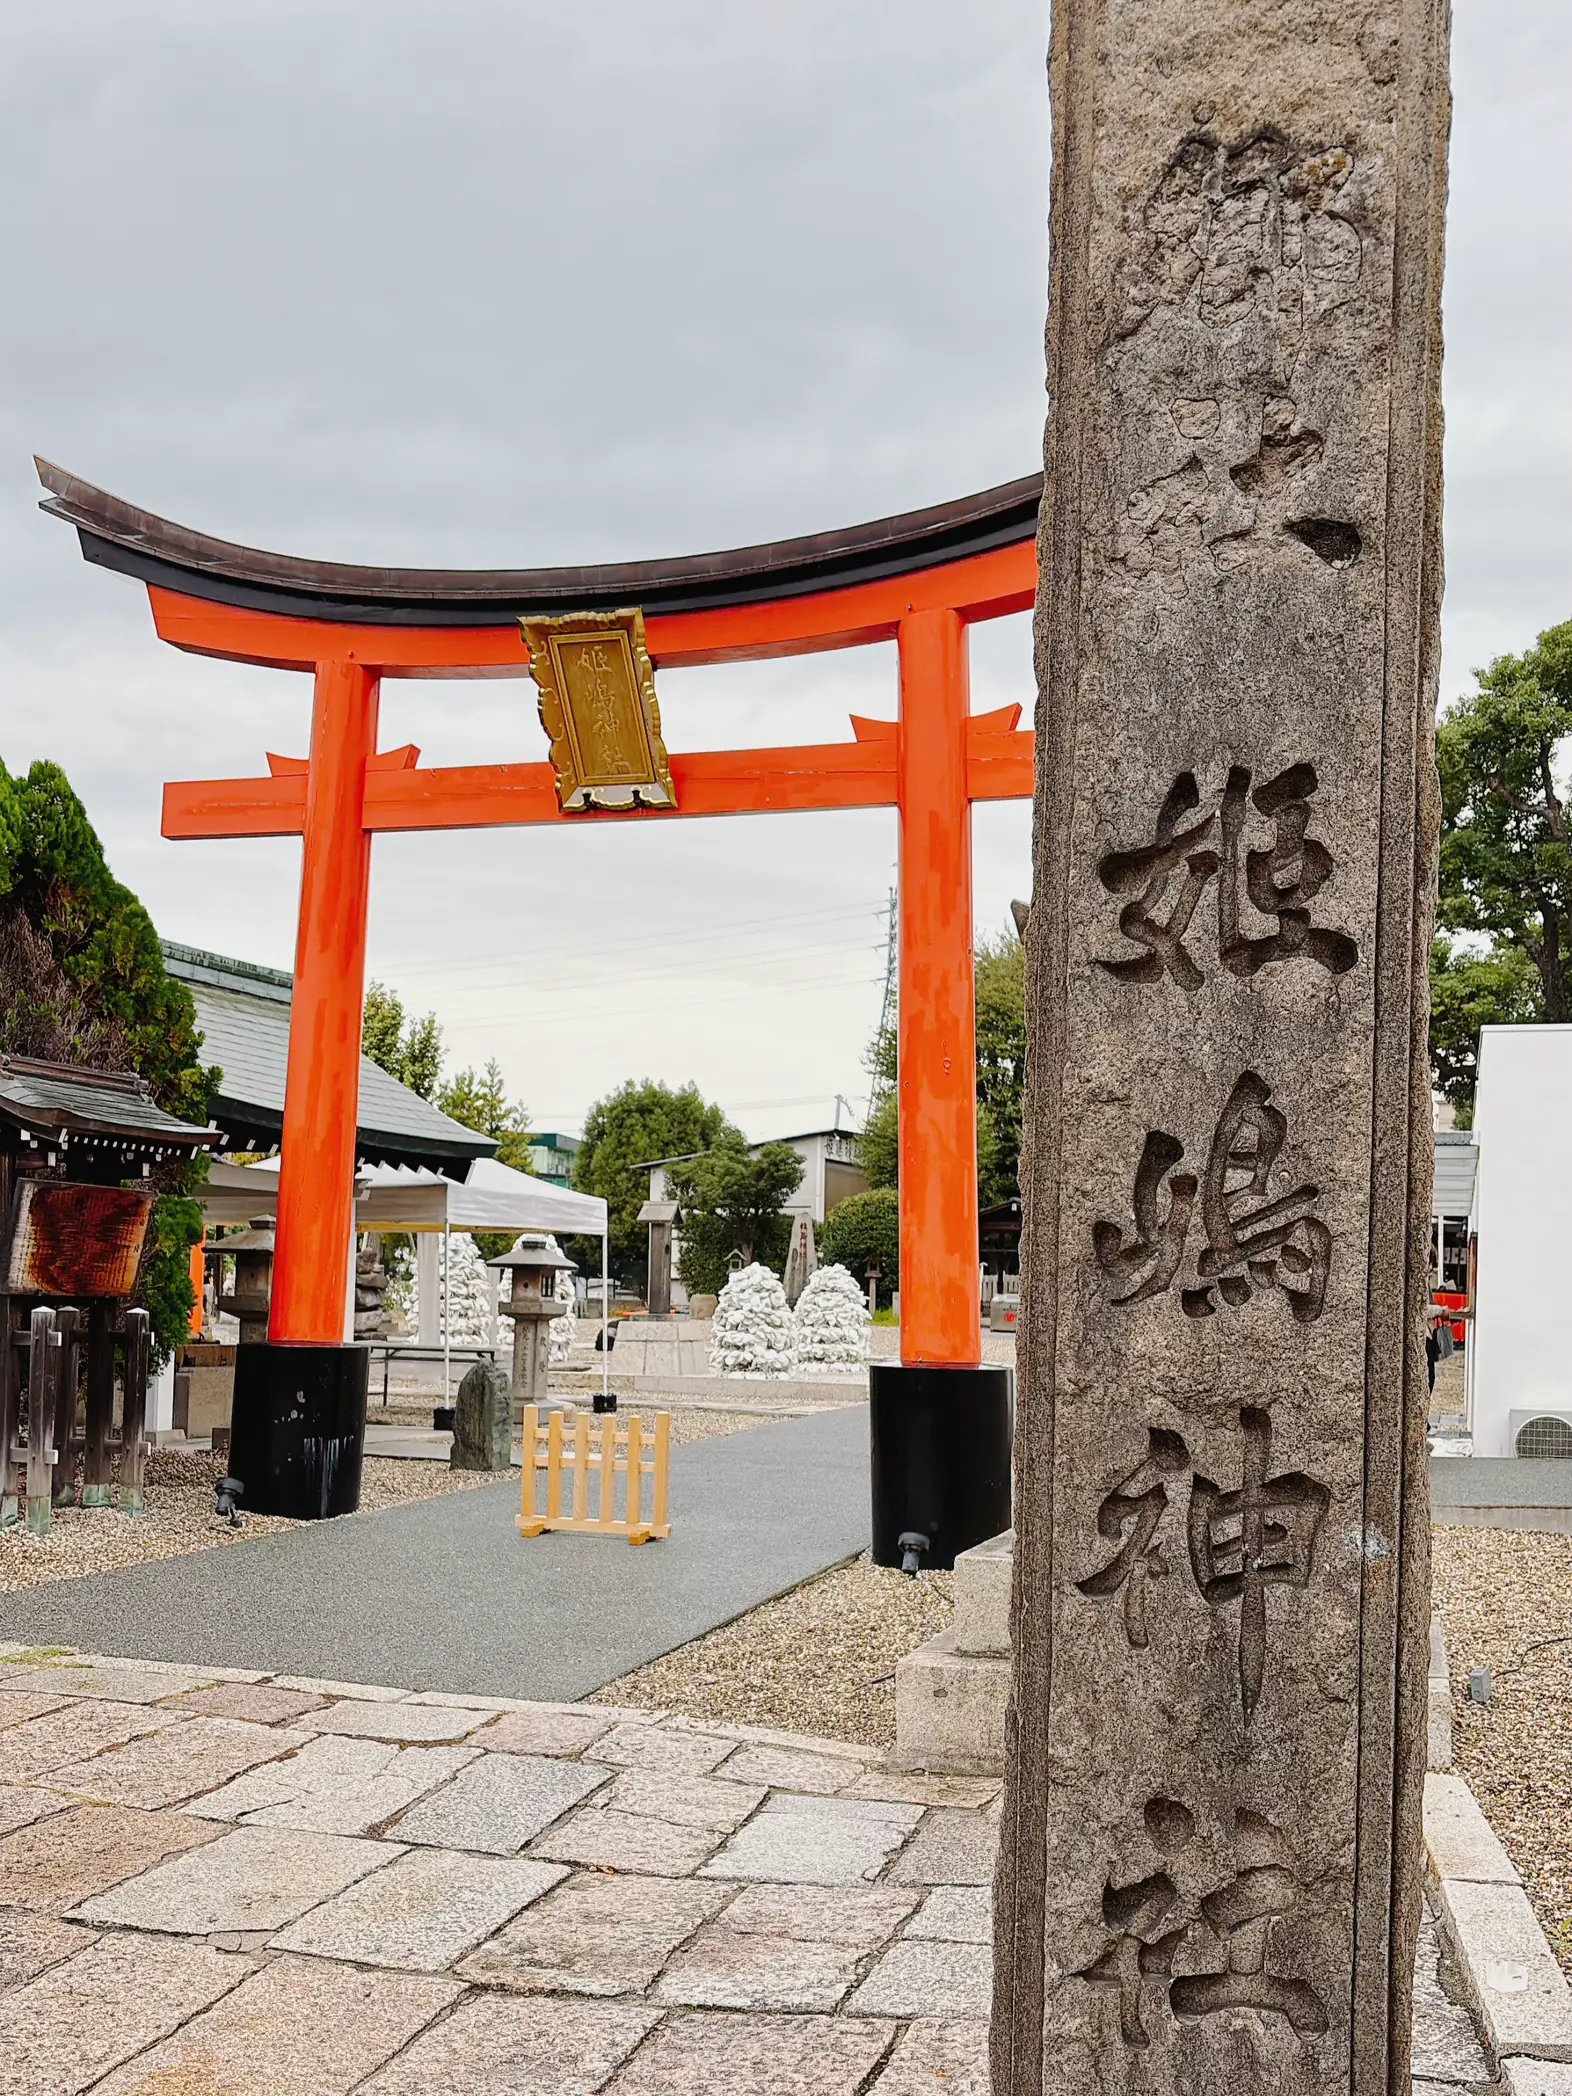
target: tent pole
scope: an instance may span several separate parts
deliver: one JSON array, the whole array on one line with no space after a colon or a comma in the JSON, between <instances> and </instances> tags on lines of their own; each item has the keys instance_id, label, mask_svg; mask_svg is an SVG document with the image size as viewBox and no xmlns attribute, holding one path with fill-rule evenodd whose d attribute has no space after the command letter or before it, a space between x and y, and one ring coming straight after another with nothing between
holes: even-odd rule
<instances>
[{"instance_id":1,"label":"tent pole","mask_svg":"<svg viewBox=\"0 0 1572 2096\"><path fill-rule=\"evenodd\" d=\"M602 1230L601 1302L602 1412L609 1411L608 1286L609 1244L608 1230Z\"/></svg>"},{"instance_id":2,"label":"tent pole","mask_svg":"<svg viewBox=\"0 0 1572 2096\"><path fill-rule=\"evenodd\" d=\"M442 1277L442 1319L444 1380L443 1401L447 1403L451 1388L450 1365L450 1298L449 1253L450 1227L445 1219L443 1228Z\"/></svg>"}]
</instances>

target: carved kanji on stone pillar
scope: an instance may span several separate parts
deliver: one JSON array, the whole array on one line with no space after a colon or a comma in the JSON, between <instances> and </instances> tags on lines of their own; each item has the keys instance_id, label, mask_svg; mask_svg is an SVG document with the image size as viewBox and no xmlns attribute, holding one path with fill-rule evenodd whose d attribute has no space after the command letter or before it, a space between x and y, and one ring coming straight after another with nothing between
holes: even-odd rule
<instances>
[{"instance_id":1,"label":"carved kanji on stone pillar","mask_svg":"<svg viewBox=\"0 0 1572 2096\"><path fill-rule=\"evenodd\" d=\"M1031 1042L1016 1480L1015 1662L996 1924L995 2096L1408 2096L1409 1991L1418 1914L1428 1570L1421 1307L1432 1149L1423 1022L1438 810L1432 749L1439 582L1439 281L1447 102L1445 0L1355 0L1335 11L1305 0L1056 0L1047 486L1039 547L1036 879L1027 937Z\"/></svg>"}]
</instances>

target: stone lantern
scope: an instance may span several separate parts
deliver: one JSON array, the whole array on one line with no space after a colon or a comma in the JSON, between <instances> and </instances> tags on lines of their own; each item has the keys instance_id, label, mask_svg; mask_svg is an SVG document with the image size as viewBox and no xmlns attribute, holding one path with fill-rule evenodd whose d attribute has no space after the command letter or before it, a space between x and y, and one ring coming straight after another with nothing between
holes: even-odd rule
<instances>
[{"instance_id":1,"label":"stone lantern","mask_svg":"<svg viewBox=\"0 0 1572 2096\"><path fill-rule=\"evenodd\" d=\"M261 1342L267 1339L272 1273L275 1249L275 1224L273 1216L254 1217L246 1230L213 1240L204 1249L206 1258L218 1260L234 1258L234 1280L232 1292L216 1294L217 1309L239 1319L241 1344Z\"/></svg>"},{"instance_id":2,"label":"stone lantern","mask_svg":"<svg viewBox=\"0 0 1572 2096\"><path fill-rule=\"evenodd\" d=\"M576 1270L575 1263L550 1246L542 1234L524 1234L518 1238L510 1251L485 1264L509 1279L508 1293L499 1300L499 1312L513 1320L512 1394L515 1416L525 1406L544 1403L547 1396L548 1325L562 1312L556 1297L557 1272Z\"/></svg>"}]
</instances>

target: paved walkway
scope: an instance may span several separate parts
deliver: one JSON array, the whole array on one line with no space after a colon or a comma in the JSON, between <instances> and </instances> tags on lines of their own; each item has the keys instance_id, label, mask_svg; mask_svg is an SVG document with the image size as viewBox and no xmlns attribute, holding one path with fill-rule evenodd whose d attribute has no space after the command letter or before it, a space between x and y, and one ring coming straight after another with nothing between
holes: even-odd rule
<instances>
[{"instance_id":1,"label":"paved walkway","mask_svg":"<svg viewBox=\"0 0 1572 2096\"><path fill-rule=\"evenodd\" d=\"M890 1774L868 1749L588 1706L473 1702L306 1679L30 1654L0 1648L0 2087L15 2096L575 2096L985 2096L997 1784L987 1780ZM1489 2079L1467 2018L1439 1990L1433 1930L1421 1945L1416 2013L1416 2095Z\"/></svg>"},{"instance_id":2,"label":"paved walkway","mask_svg":"<svg viewBox=\"0 0 1572 2096\"><path fill-rule=\"evenodd\" d=\"M857 1405L677 1447L671 1454L671 1538L637 1548L615 1539L556 1534L526 1542L517 1535L518 1481L439 1497L0 1598L0 1638L118 1652L147 1659L344 1676L410 1689L568 1700L585 1694L867 1546L870 1520L866 1408Z\"/></svg>"}]
</instances>

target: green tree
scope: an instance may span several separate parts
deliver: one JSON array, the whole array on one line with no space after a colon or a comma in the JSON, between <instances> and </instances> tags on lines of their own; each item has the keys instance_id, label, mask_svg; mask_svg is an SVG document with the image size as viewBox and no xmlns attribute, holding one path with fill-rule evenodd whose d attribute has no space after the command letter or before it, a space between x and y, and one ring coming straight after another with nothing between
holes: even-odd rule
<instances>
[{"instance_id":1,"label":"green tree","mask_svg":"<svg viewBox=\"0 0 1572 2096\"><path fill-rule=\"evenodd\" d=\"M146 1080L159 1106L185 1121L203 1123L221 1072L202 1065L194 1003L186 986L166 975L156 930L138 899L113 877L86 812L58 765L40 760L19 780L0 769L0 1025L5 1047L108 1070L134 1070ZM153 1175L158 1197L136 1295L151 1316L156 1357L163 1359L184 1338L193 1304L188 1253L201 1236L202 1214L192 1195L206 1177L207 1159L167 1160Z\"/></svg>"},{"instance_id":2,"label":"green tree","mask_svg":"<svg viewBox=\"0 0 1572 2096\"><path fill-rule=\"evenodd\" d=\"M630 1080L591 1107L575 1162L574 1183L579 1190L604 1197L608 1205L611 1271L623 1281L643 1281L647 1267L647 1226L637 1222L637 1214L648 1196L647 1162L662 1158L686 1156L709 1148L729 1125L721 1108L704 1101L695 1083L677 1088L649 1079ZM597 1241L581 1240L585 1258L599 1250Z\"/></svg>"},{"instance_id":3,"label":"green tree","mask_svg":"<svg viewBox=\"0 0 1572 2096\"><path fill-rule=\"evenodd\" d=\"M372 1061L424 1099L433 1100L439 1084L443 1057L443 1031L433 1011L419 1017L408 1015L399 994L374 980L366 991L363 1008L362 1052Z\"/></svg>"},{"instance_id":4,"label":"green tree","mask_svg":"<svg viewBox=\"0 0 1572 2096\"><path fill-rule=\"evenodd\" d=\"M1564 766L1572 730L1572 620L1541 632L1534 646L1519 655L1502 655L1476 676L1476 690L1459 701L1437 724L1437 755L1442 793L1438 936L1431 955L1431 1061L1433 1082L1466 1125L1472 1114L1480 1027L1490 1023L1564 1022L1572 1013L1567 973L1572 962L1572 838L1568 831Z\"/></svg>"},{"instance_id":5,"label":"green tree","mask_svg":"<svg viewBox=\"0 0 1572 2096\"><path fill-rule=\"evenodd\" d=\"M529 1115L522 1103L508 1100L503 1074L495 1058L491 1058L480 1074L468 1066L440 1087L434 1099L440 1110L463 1125L498 1141L498 1159L515 1170L529 1170Z\"/></svg>"},{"instance_id":6,"label":"green tree","mask_svg":"<svg viewBox=\"0 0 1572 2096\"><path fill-rule=\"evenodd\" d=\"M898 1181L898 1093L897 1030L892 1022L876 1032L864 1062L872 1080L869 1109L861 1135L857 1139L858 1157L871 1188L894 1188Z\"/></svg>"},{"instance_id":7,"label":"green tree","mask_svg":"<svg viewBox=\"0 0 1572 2096\"><path fill-rule=\"evenodd\" d=\"M1457 1126L1471 1127L1477 1078L1480 1031L1483 1025L1529 1023L1543 1018L1541 980L1531 959L1517 947L1508 944L1480 954L1454 949L1443 935L1433 942L1430 965L1430 1057L1433 1085L1453 1108Z\"/></svg>"},{"instance_id":8,"label":"green tree","mask_svg":"<svg viewBox=\"0 0 1572 2096\"><path fill-rule=\"evenodd\" d=\"M440 1110L462 1125L496 1140L498 1161L518 1171L530 1170L528 1114L522 1103L509 1101L500 1065L492 1057L479 1075L469 1066L439 1088L435 1101ZM491 1259L508 1250L515 1240L516 1232L475 1232L475 1242L483 1258Z\"/></svg>"},{"instance_id":9,"label":"green tree","mask_svg":"<svg viewBox=\"0 0 1572 2096\"><path fill-rule=\"evenodd\" d=\"M987 1207L1018 1195L1026 1053L1023 944L1012 926L995 939L981 938L975 948L976 1052L978 1112L979 1206Z\"/></svg>"},{"instance_id":10,"label":"green tree","mask_svg":"<svg viewBox=\"0 0 1572 2096\"><path fill-rule=\"evenodd\" d=\"M803 1178L804 1161L787 1143L769 1142L752 1151L738 1132L723 1129L709 1149L669 1174L669 1183L682 1211L680 1277L690 1292L718 1294L726 1280L731 1252L739 1252L745 1264L755 1260L781 1273L789 1245L790 1227L782 1209Z\"/></svg>"},{"instance_id":11,"label":"green tree","mask_svg":"<svg viewBox=\"0 0 1572 2096\"><path fill-rule=\"evenodd\" d=\"M1541 633L1534 647L1517 656L1503 655L1477 676L1477 690L1460 701L1437 726L1437 751L1443 799L1439 922L1446 931L1483 935L1493 950L1514 947L1528 957L1539 976L1544 1019L1560 1024L1569 1017L1567 970L1572 957L1572 839L1568 833L1563 766L1572 724L1572 620Z\"/></svg>"},{"instance_id":12,"label":"green tree","mask_svg":"<svg viewBox=\"0 0 1572 2096\"><path fill-rule=\"evenodd\" d=\"M1013 926L992 940L985 935L977 941L974 960L979 1204L984 1207L1017 1195L1025 1070L1024 950ZM858 1143L859 1159L872 1189L898 1185L898 1056L896 1027L892 1022L876 1033L864 1062L872 1079L870 1107Z\"/></svg>"},{"instance_id":13,"label":"green tree","mask_svg":"<svg viewBox=\"0 0 1572 2096\"><path fill-rule=\"evenodd\" d=\"M887 1306L899 1284L899 1231L898 1196L894 1187L882 1187L849 1197L829 1212L818 1234L817 1247L823 1264L839 1263L859 1278L866 1279L870 1264L879 1266L878 1301Z\"/></svg>"}]
</instances>

